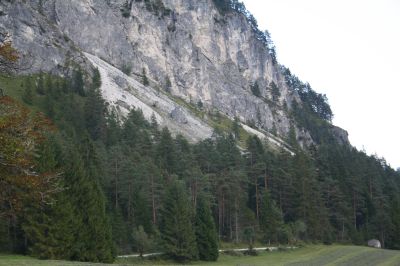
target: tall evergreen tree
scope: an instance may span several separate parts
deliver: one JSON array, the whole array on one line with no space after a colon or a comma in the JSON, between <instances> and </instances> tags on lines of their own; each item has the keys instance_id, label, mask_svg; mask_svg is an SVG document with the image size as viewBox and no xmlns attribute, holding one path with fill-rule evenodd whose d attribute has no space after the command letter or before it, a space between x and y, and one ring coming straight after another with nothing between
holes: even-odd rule
<instances>
[{"instance_id":1,"label":"tall evergreen tree","mask_svg":"<svg viewBox=\"0 0 400 266\"><path fill-rule=\"evenodd\" d=\"M26 103L30 105L33 103L34 96L34 92L32 88L33 88L32 85L31 78L29 77L27 77L25 81L24 87L24 91L22 96L22 100Z\"/></svg>"},{"instance_id":2,"label":"tall evergreen tree","mask_svg":"<svg viewBox=\"0 0 400 266\"><path fill-rule=\"evenodd\" d=\"M143 226L140 225L138 228L133 231L132 236L134 241L134 245L139 254L140 257L143 258L143 254L148 250L151 245L151 240L145 231L144 232Z\"/></svg>"},{"instance_id":3,"label":"tall evergreen tree","mask_svg":"<svg viewBox=\"0 0 400 266\"><path fill-rule=\"evenodd\" d=\"M387 247L389 248L396 249L400 249L400 201L398 197L399 196L395 197L391 204L391 208L390 213L392 221L392 225L391 230L388 241L387 242Z\"/></svg>"},{"instance_id":4,"label":"tall evergreen tree","mask_svg":"<svg viewBox=\"0 0 400 266\"><path fill-rule=\"evenodd\" d=\"M274 202L271 198L269 192L265 192L263 195L263 198L261 206L260 229L263 231L263 239L267 244L274 243L278 242L279 233L283 224L283 220L281 211L277 207Z\"/></svg>"},{"instance_id":5,"label":"tall evergreen tree","mask_svg":"<svg viewBox=\"0 0 400 266\"><path fill-rule=\"evenodd\" d=\"M36 92L40 95L44 95L45 93L44 75L42 72L41 72L38 77L36 87Z\"/></svg>"},{"instance_id":6,"label":"tall evergreen tree","mask_svg":"<svg viewBox=\"0 0 400 266\"><path fill-rule=\"evenodd\" d=\"M161 133L160 140L157 146L157 150L156 154L157 158L157 164L160 168L165 170L167 175L165 176L170 177L171 174L175 173L176 167L177 162L176 157L177 156L174 143L169 130L166 127L162 129Z\"/></svg>"},{"instance_id":7,"label":"tall evergreen tree","mask_svg":"<svg viewBox=\"0 0 400 266\"><path fill-rule=\"evenodd\" d=\"M101 137L104 137L106 129L106 108L105 103L100 93L99 88L101 84L99 71L97 69L94 71L94 75L92 85L87 93L87 98L85 102L84 109L85 121L86 127L89 133L93 140L97 140Z\"/></svg>"},{"instance_id":8,"label":"tall evergreen tree","mask_svg":"<svg viewBox=\"0 0 400 266\"><path fill-rule=\"evenodd\" d=\"M218 258L218 242L217 233L215 228L215 224L212 217L209 204L207 204L206 200L203 196L198 198L197 204L195 220L195 226L196 238L197 246L199 254L199 259L207 261L216 261Z\"/></svg>"},{"instance_id":9,"label":"tall evergreen tree","mask_svg":"<svg viewBox=\"0 0 400 266\"><path fill-rule=\"evenodd\" d=\"M240 122L239 118L235 116L234 120L233 120L231 128L233 136L234 136L236 140L240 140L240 131L241 125L240 127Z\"/></svg>"},{"instance_id":10,"label":"tall evergreen tree","mask_svg":"<svg viewBox=\"0 0 400 266\"><path fill-rule=\"evenodd\" d=\"M142 83L144 86L148 86L149 85L149 81L147 77L145 68L143 68L142 71Z\"/></svg>"},{"instance_id":11,"label":"tall evergreen tree","mask_svg":"<svg viewBox=\"0 0 400 266\"><path fill-rule=\"evenodd\" d=\"M76 228L74 244L72 248L72 254L71 259L83 261L104 262L112 262L115 255L114 247L112 241L110 224L106 216L104 197L96 181L86 173L84 164L83 163L84 159L79 155L79 151L69 146L67 152L64 156L66 181L69 187L68 192L74 200L73 204L77 206L75 215L78 225Z\"/></svg>"},{"instance_id":12,"label":"tall evergreen tree","mask_svg":"<svg viewBox=\"0 0 400 266\"><path fill-rule=\"evenodd\" d=\"M73 91L81 96L85 96L85 85L82 72L79 68L78 70L75 70L73 74L72 87Z\"/></svg>"},{"instance_id":13,"label":"tall evergreen tree","mask_svg":"<svg viewBox=\"0 0 400 266\"><path fill-rule=\"evenodd\" d=\"M54 200L49 204L42 206L35 204L30 204L27 208L27 213L24 217L22 224L23 229L29 242L28 246L30 254L37 257L45 259L70 259L71 252L71 248L73 244L75 230L74 211L71 200L65 192L66 183L63 177L61 177L60 184L60 188L64 188L56 196ZM59 157L60 155L60 147L58 142L56 136L50 136L47 141L41 144L38 149L38 157L37 170L43 173L47 173L60 171Z\"/></svg>"},{"instance_id":14,"label":"tall evergreen tree","mask_svg":"<svg viewBox=\"0 0 400 266\"><path fill-rule=\"evenodd\" d=\"M186 192L183 184L179 181L173 180L167 189L162 210L162 220L160 226L160 230L164 251L169 257L178 261L183 262L198 259L198 252L196 244L196 238L192 223L192 214Z\"/></svg>"}]
</instances>

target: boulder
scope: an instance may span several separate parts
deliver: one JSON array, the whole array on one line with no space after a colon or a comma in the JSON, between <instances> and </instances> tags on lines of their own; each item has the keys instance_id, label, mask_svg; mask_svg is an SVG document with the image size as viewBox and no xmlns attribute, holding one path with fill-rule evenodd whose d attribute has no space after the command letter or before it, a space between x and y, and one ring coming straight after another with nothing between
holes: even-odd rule
<instances>
[{"instance_id":1,"label":"boulder","mask_svg":"<svg viewBox=\"0 0 400 266\"><path fill-rule=\"evenodd\" d=\"M171 111L170 116L172 119L181 124L187 124L188 122L188 121L184 112L181 107L177 106L174 110Z\"/></svg>"},{"instance_id":2,"label":"boulder","mask_svg":"<svg viewBox=\"0 0 400 266\"><path fill-rule=\"evenodd\" d=\"M375 239L372 239L368 241L368 246L371 247L377 248L381 248L381 244L379 240Z\"/></svg>"}]
</instances>

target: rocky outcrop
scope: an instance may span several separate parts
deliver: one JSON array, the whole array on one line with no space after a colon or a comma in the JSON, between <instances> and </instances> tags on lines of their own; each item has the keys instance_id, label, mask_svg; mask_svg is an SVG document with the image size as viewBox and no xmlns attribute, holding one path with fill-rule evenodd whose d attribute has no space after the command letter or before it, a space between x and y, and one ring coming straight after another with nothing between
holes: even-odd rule
<instances>
[{"instance_id":1,"label":"rocky outcrop","mask_svg":"<svg viewBox=\"0 0 400 266\"><path fill-rule=\"evenodd\" d=\"M149 120L155 119L159 125L168 127L174 134L182 134L189 140L193 142L202 139L211 137L213 131L211 127L206 123L168 97L168 95L140 83L133 78L128 76L116 68L99 58L86 52L85 55L89 60L100 72L102 83L100 89L102 94L107 100L112 108L124 117L134 108L141 109L145 118Z\"/></svg>"},{"instance_id":2,"label":"rocky outcrop","mask_svg":"<svg viewBox=\"0 0 400 266\"><path fill-rule=\"evenodd\" d=\"M332 126L331 128L331 132L337 141L339 143L343 145L350 145L350 143L348 137L348 132L345 130L341 128L336 126Z\"/></svg>"},{"instance_id":3,"label":"rocky outcrop","mask_svg":"<svg viewBox=\"0 0 400 266\"><path fill-rule=\"evenodd\" d=\"M68 74L70 64L79 65L86 70L90 70L90 66L86 58L80 52L80 50L67 35L62 32L44 12L43 8L39 7L38 1L0 1L0 32L6 33L10 34L11 40L20 53L21 57L21 66L19 67L22 73L29 73L42 71L60 74Z\"/></svg>"},{"instance_id":4,"label":"rocky outcrop","mask_svg":"<svg viewBox=\"0 0 400 266\"><path fill-rule=\"evenodd\" d=\"M1 2L0 30L11 32L16 47L25 53L33 55L34 61L28 71L35 72L39 71L66 72L72 64L78 64L88 70L93 60L87 60L84 52L96 57L119 69L128 69L132 79L141 80L145 74L153 88L164 90L188 102L195 103L201 102L205 110L216 110L231 118L237 117L244 123L250 123L262 130L272 132L285 139L292 123L287 111L294 101L300 102L297 93L287 87L278 64L274 63L267 47L258 39L254 30L244 15L236 12L221 15L215 7L212 0L154 0L142 1L110 0L66 0L28 1L16 0L11 3ZM178 107L177 111L170 110L169 117L183 126L190 123ZM298 140L303 145L308 145L312 140L308 132L297 129ZM279 87L279 97L272 97L271 82ZM126 110L129 106L126 100L120 98L117 105ZM113 82L122 88L127 87L126 81L116 78ZM260 95L254 96L250 88L256 82L258 86ZM109 94L103 93L107 101L114 101Z\"/></svg>"},{"instance_id":5,"label":"rocky outcrop","mask_svg":"<svg viewBox=\"0 0 400 266\"><path fill-rule=\"evenodd\" d=\"M369 247L380 248L381 248L381 244L379 240L375 239L371 239L370 241L369 239L367 243Z\"/></svg>"},{"instance_id":6,"label":"rocky outcrop","mask_svg":"<svg viewBox=\"0 0 400 266\"><path fill-rule=\"evenodd\" d=\"M188 121L185 114L184 113L181 107L176 107L175 109L171 111L170 116L171 118L179 123L183 124L187 124L188 122Z\"/></svg>"}]
</instances>

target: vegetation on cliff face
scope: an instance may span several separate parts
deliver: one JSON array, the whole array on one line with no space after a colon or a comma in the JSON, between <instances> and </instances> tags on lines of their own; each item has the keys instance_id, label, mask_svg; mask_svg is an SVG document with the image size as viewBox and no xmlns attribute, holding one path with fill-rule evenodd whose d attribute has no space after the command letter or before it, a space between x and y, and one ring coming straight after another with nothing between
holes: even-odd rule
<instances>
[{"instance_id":1,"label":"vegetation on cliff face","mask_svg":"<svg viewBox=\"0 0 400 266\"><path fill-rule=\"evenodd\" d=\"M19 60L20 56L17 50L13 47L12 42L9 38L10 36L1 32L0 33L0 73L10 73L14 72L17 68L17 61Z\"/></svg>"},{"instance_id":2,"label":"vegetation on cliff face","mask_svg":"<svg viewBox=\"0 0 400 266\"><path fill-rule=\"evenodd\" d=\"M253 15L248 11L243 3L236 0L212 0L215 6L221 15L225 15L231 12L235 12L244 15L248 23L250 24L251 28L255 35L256 39L262 42L264 46L268 49L268 53L271 57L273 63L277 65L276 48L271 38L270 34L267 30L263 32L258 27L257 21Z\"/></svg>"}]
</instances>

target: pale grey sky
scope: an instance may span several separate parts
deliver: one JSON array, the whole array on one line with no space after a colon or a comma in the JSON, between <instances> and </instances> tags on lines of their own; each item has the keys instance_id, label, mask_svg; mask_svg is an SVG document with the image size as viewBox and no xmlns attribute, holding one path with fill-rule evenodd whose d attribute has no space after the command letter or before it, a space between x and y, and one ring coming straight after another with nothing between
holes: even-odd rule
<instances>
[{"instance_id":1,"label":"pale grey sky","mask_svg":"<svg viewBox=\"0 0 400 266\"><path fill-rule=\"evenodd\" d=\"M376 154L380 157L384 157L393 168L400 167L400 104L400 0L243 0L248 10L255 16L261 30L268 29L277 48L278 61L291 69L292 72L305 82L309 82L315 91L327 94L330 104L335 116L333 123L347 130L352 144L360 149L365 149L368 154Z\"/></svg>"}]
</instances>

